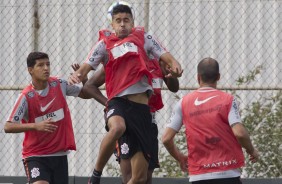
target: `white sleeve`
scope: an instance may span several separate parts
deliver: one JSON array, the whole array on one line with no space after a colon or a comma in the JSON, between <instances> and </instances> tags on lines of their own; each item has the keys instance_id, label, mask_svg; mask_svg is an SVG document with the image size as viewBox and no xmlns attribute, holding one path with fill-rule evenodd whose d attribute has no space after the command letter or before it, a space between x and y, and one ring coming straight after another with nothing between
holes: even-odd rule
<instances>
[{"instance_id":1,"label":"white sleeve","mask_svg":"<svg viewBox=\"0 0 282 184\"><path fill-rule=\"evenodd\" d=\"M233 97L232 103L229 114L228 113L228 118L229 124L230 126L235 123L241 123L241 119L239 111L239 106L237 100L234 98Z\"/></svg>"},{"instance_id":2,"label":"white sleeve","mask_svg":"<svg viewBox=\"0 0 282 184\"><path fill-rule=\"evenodd\" d=\"M6 121L15 122L20 123L22 119L28 120L28 104L25 95L24 95L21 93L18 97L13 107L13 108L9 114L9 115Z\"/></svg>"},{"instance_id":3,"label":"white sleeve","mask_svg":"<svg viewBox=\"0 0 282 184\"><path fill-rule=\"evenodd\" d=\"M89 53L85 61L83 62L88 64L94 69L92 70L96 70L101 62L107 62L108 60L108 56L106 48L106 46L103 40L100 40L100 41L96 43Z\"/></svg>"},{"instance_id":4,"label":"white sleeve","mask_svg":"<svg viewBox=\"0 0 282 184\"><path fill-rule=\"evenodd\" d=\"M178 132L179 132L180 128L181 129L183 120L182 117L182 108L181 103L182 105L182 100L183 99L179 100L176 104L174 108L170 119L170 123L168 123L166 127L172 128L173 129Z\"/></svg>"},{"instance_id":5,"label":"white sleeve","mask_svg":"<svg viewBox=\"0 0 282 184\"><path fill-rule=\"evenodd\" d=\"M67 96L72 96L77 97L79 94L83 86L80 84L69 85L67 81L63 79L59 79L60 81L61 89L65 98Z\"/></svg>"},{"instance_id":6,"label":"white sleeve","mask_svg":"<svg viewBox=\"0 0 282 184\"><path fill-rule=\"evenodd\" d=\"M149 33L145 33L144 36L145 44L144 42L144 47L145 51L149 54L147 55L152 55L155 56L153 57L158 59L160 58L162 54L167 53L166 49L162 46L158 40L151 34Z\"/></svg>"}]
</instances>

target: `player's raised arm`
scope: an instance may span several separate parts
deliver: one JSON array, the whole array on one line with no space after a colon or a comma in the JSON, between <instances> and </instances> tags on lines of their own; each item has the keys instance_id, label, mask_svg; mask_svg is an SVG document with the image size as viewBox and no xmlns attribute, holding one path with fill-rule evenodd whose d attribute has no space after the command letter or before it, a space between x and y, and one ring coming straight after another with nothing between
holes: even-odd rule
<instances>
[{"instance_id":1,"label":"player's raised arm","mask_svg":"<svg viewBox=\"0 0 282 184\"><path fill-rule=\"evenodd\" d=\"M78 70L77 70L69 76L68 83L70 84L74 84L82 82L86 77L87 79L87 75L92 69L92 68L89 64L83 63Z\"/></svg>"},{"instance_id":2,"label":"player's raised arm","mask_svg":"<svg viewBox=\"0 0 282 184\"><path fill-rule=\"evenodd\" d=\"M89 97L93 98L100 103L105 106L107 101L107 99L101 92L99 88L101 86L105 83L105 72L103 66L102 68L96 71L93 75L85 84L82 89L83 94Z\"/></svg>"},{"instance_id":3,"label":"player's raised arm","mask_svg":"<svg viewBox=\"0 0 282 184\"><path fill-rule=\"evenodd\" d=\"M163 61L159 61L160 66L163 74L164 78L163 78L166 85L170 91L176 93L179 89L179 82L177 77L170 76L168 77L168 76L170 72L168 67ZM167 77L165 77L166 75Z\"/></svg>"},{"instance_id":4,"label":"player's raised arm","mask_svg":"<svg viewBox=\"0 0 282 184\"><path fill-rule=\"evenodd\" d=\"M182 68L179 62L168 52L167 52L163 54L162 54L160 58L160 60L161 60L168 65L168 70L171 72L165 77L181 77L183 72Z\"/></svg>"}]
</instances>

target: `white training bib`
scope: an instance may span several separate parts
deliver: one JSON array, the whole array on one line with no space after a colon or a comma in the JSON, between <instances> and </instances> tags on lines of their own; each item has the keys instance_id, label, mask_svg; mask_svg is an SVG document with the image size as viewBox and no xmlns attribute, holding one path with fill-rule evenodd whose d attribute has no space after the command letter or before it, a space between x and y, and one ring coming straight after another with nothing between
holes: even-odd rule
<instances>
[{"instance_id":1,"label":"white training bib","mask_svg":"<svg viewBox=\"0 0 282 184\"><path fill-rule=\"evenodd\" d=\"M42 116L38 117L35 118L35 123L38 123L48 119L49 118L50 118L55 122L56 122L63 119L64 117L64 113L63 108L62 108L58 110L53 112L48 113Z\"/></svg>"},{"instance_id":2,"label":"white training bib","mask_svg":"<svg viewBox=\"0 0 282 184\"><path fill-rule=\"evenodd\" d=\"M127 43L124 43L115 47L112 49L111 50L112 56L113 54L114 59L118 58L124 55L129 52L133 52L138 53L137 48L137 46L133 43L129 42L125 42Z\"/></svg>"}]
</instances>

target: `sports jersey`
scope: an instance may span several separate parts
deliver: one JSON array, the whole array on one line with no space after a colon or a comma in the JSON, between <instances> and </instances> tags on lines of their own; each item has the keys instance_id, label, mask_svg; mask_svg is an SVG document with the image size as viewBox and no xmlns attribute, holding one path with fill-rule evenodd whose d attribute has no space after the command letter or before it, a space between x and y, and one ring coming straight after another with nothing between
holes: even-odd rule
<instances>
[{"instance_id":1,"label":"sports jersey","mask_svg":"<svg viewBox=\"0 0 282 184\"><path fill-rule=\"evenodd\" d=\"M188 157L190 181L194 181L208 179L235 177L240 176L240 172L236 169L244 165L244 159L242 149L232 131L230 125L241 121L236 101L233 96L212 88L201 88L196 91L187 95L176 104L171 121L167 126L177 131L180 130L182 123L185 125L187 138Z\"/></svg>"},{"instance_id":2,"label":"sports jersey","mask_svg":"<svg viewBox=\"0 0 282 184\"><path fill-rule=\"evenodd\" d=\"M66 81L58 79L54 77L49 78L47 88L38 92L34 90L32 84L28 85L22 92L19 97L7 121L14 123L22 121L22 123L35 123L40 122L51 117L56 123L58 127L56 131L52 133L41 132L37 131L25 131L25 137L23 143L23 158L34 156L58 155L58 153L64 154L69 150L74 150L76 149L73 132L71 119L69 110L66 102L65 95L70 95L77 96L82 88L76 85L70 86L67 85Z\"/></svg>"},{"instance_id":3,"label":"sports jersey","mask_svg":"<svg viewBox=\"0 0 282 184\"><path fill-rule=\"evenodd\" d=\"M102 63L105 65L108 63L109 59L109 55L107 51L106 43L104 39L100 39L91 50L87 57L85 63L89 64L94 70L96 70L99 64ZM144 40L143 47L147 55L151 55L158 60L159 60L160 56L165 53L167 52L164 47L162 47L160 43L150 34L149 33L145 33L143 34ZM148 79L147 79L143 77L141 79L134 84L130 86L129 86L117 94L115 95L118 96L124 96L124 95L140 93L151 89L150 85L148 83Z\"/></svg>"},{"instance_id":4,"label":"sports jersey","mask_svg":"<svg viewBox=\"0 0 282 184\"><path fill-rule=\"evenodd\" d=\"M151 75L146 66L146 63L148 59L145 50L143 49L144 41L144 30L142 29L136 28L126 37L122 39L118 38L115 34L107 30L103 30L99 32L100 36L99 39L103 39L106 45L107 52L109 57L108 63L104 65L106 75L105 79L107 96L109 100L125 89L141 80L142 76L147 76L148 83L151 84Z\"/></svg>"}]
</instances>

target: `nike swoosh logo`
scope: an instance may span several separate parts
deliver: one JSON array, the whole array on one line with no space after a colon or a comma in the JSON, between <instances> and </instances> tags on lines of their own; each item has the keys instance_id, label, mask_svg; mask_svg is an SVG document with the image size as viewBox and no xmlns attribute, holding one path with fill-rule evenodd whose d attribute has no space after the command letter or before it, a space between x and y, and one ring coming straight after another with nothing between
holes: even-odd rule
<instances>
[{"instance_id":1,"label":"nike swoosh logo","mask_svg":"<svg viewBox=\"0 0 282 184\"><path fill-rule=\"evenodd\" d=\"M44 112L52 103L55 99L56 97L54 99L50 101L47 105L43 107L41 106L40 108L41 112Z\"/></svg>"},{"instance_id":2,"label":"nike swoosh logo","mask_svg":"<svg viewBox=\"0 0 282 184\"><path fill-rule=\"evenodd\" d=\"M204 103L205 103L210 100L218 96L217 94L216 96L214 96L207 98L203 100L198 100L198 96L194 102L194 105L198 106Z\"/></svg>"}]
</instances>

